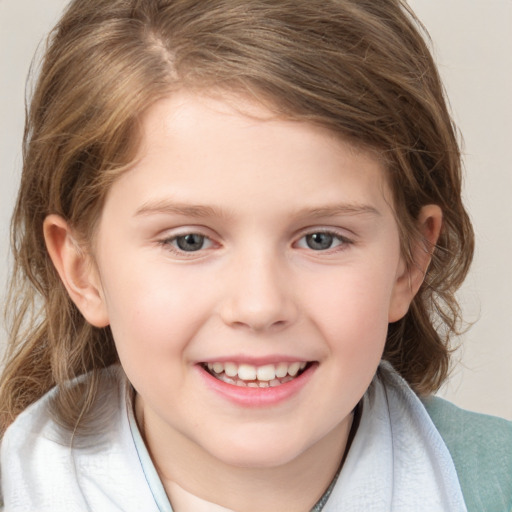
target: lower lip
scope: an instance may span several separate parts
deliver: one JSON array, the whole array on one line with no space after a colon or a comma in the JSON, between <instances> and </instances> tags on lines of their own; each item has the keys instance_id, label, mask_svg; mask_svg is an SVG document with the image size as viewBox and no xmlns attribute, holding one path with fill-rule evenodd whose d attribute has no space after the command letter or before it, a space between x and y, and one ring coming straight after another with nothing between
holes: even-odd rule
<instances>
[{"instance_id":1,"label":"lower lip","mask_svg":"<svg viewBox=\"0 0 512 512\"><path fill-rule=\"evenodd\" d=\"M233 385L220 380L214 377L204 369L200 364L196 366L207 387L220 396L239 406L251 408L260 407L262 408L277 405L290 399L299 393L308 382L312 376L318 365L313 363L300 375L289 382L273 387L260 388L239 386Z\"/></svg>"}]
</instances>

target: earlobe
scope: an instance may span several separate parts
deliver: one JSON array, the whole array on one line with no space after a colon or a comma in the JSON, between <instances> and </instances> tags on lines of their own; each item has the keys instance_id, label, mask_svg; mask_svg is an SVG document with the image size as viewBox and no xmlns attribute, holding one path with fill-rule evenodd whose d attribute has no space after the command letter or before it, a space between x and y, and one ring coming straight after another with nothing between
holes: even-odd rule
<instances>
[{"instance_id":1,"label":"earlobe","mask_svg":"<svg viewBox=\"0 0 512 512\"><path fill-rule=\"evenodd\" d=\"M70 297L87 321L96 327L106 327L109 323L105 302L102 293L101 284L99 277L89 254L81 248L73 235L72 229L62 217L53 214L46 217L43 227L46 246L52 261Z\"/></svg>"},{"instance_id":2,"label":"earlobe","mask_svg":"<svg viewBox=\"0 0 512 512\"><path fill-rule=\"evenodd\" d=\"M401 270L398 273L390 306L388 321L391 323L400 320L407 312L412 301L419 290L426 276L429 265L431 261L433 252L441 231L442 223L442 209L437 205L425 205L420 211L417 222L419 232L421 237L412 243L411 248L412 264L408 265L404 263Z\"/></svg>"}]
</instances>

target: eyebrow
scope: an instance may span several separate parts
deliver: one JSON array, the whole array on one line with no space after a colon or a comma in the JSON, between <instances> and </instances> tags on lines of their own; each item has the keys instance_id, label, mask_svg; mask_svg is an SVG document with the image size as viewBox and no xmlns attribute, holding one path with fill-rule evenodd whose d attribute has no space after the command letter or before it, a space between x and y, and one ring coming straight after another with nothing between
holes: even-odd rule
<instances>
[{"instance_id":1,"label":"eyebrow","mask_svg":"<svg viewBox=\"0 0 512 512\"><path fill-rule=\"evenodd\" d=\"M368 205L353 203L346 203L342 204L339 204L324 206L316 208L308 208L297 211L297 216L305 216L315 218L323 218L340 216L365 215L381 216L381 214L375 207Z\"/></svg>"},{"instance_id":2,"label":"eyebrow","mask_svg":"<svg viewBox=\"0 0 512 512\"><path fill-rule=\"evenodd\" d=\"M221 208L213 206L171 202L167 200L159 200L161 201L148 202L144 204L136 211L135 216L147 216L157 214L177 215L182 216L200 218L216 217L221 218L226 218L230 216L227 211ZM353 203L345 203L315 207L306 207L293 212L291 216L297 217L318 218L326 218L340 216L366 215L381 216L381 214L375 207L368 205Z\"/></svg>"},{"instance_id":3,"label":"eyebrow","mask_svg":"<svg viewBox=\"0 0 512 512\"><path fill-rule=\"evenodd\" d=\"M157 214L177 215L184 216L201 218L212 217L226 217L228 216L227 212L216 207L204 205L197 205L171 202L167 200L160 200L162 201L148 202L137 209L135 216L145 216Z\"/></svg>"}]
</instances>

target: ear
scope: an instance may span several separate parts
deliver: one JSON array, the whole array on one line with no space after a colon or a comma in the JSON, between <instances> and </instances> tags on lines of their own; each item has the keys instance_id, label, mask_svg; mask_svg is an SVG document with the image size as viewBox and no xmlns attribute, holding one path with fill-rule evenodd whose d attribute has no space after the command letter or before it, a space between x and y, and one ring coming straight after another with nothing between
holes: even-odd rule
<instances>
[{"instance_id":1,"label":"ear","mask_svg":"<svg viewBox=\"0 0 512 512\"><path fill-rule=\"evenodd\" d=\"M391 323L399 320L405 316L413 299L420 288L425 278L442 226L442 211L440 207L436 205L425 205L420 211L417 221L418 229L422 237L414 242L411 248L412 264L407 265L403 261L397 276L390 305L388 321Z\"/></svg>"},{"instance_id":2,"label":"ear","mask_svg":"<svg viewBox=\"0 0 512 512\"><path fill-rule=\"evenodd\" d=\"M87 321L95 327L104 327L109 324L108 317L99 277L92 259L88 252L82 249L73 235L73 231L65 220L60 216L53 214L46 217L43 226L44 236L48 252L57 271L70 297Z\"/></svg>"}]
</instances>

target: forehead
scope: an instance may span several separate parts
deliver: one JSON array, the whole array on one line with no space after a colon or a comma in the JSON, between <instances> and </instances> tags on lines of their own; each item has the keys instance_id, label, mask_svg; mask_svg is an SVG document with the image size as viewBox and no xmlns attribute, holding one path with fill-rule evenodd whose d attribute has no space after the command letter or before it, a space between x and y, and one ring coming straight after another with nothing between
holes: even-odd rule
<instances>
[{"instance_id":1,"label":"forehead","mask_svg":"<svg viewBox=\"0 0 512 512\"><path fill-rule=\"evenodd\" d=\"M113 188L124 188L127 194L129 188L140 196L139 208L144 208L144 204L167 200L205 204L220 203L216 206L228 209L232 199L246 198L247 206L259 204L263 210L266 202L272 198L281 200L283 208L296 209L310 205L313 209L323 203L378 204L380 209L391 201L383 164L375 155L347 142L326 128L302 121L287 119L260 104L241 96L229 95L222 97L179 92L154 104L144 115L141 122L142 134L138 157L134 166L120 178Z\"/></svg>"}]
</instances>

